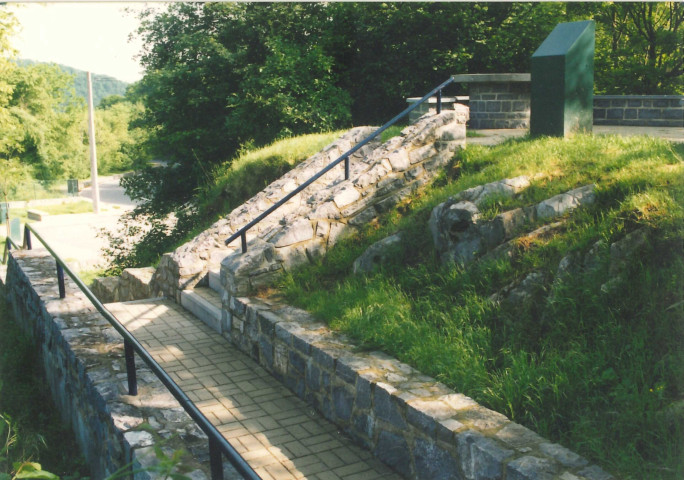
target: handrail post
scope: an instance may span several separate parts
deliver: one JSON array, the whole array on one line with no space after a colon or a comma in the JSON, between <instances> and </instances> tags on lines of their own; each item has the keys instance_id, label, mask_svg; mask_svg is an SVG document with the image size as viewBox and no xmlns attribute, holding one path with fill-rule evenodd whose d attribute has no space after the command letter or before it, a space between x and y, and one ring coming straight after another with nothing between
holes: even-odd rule
<instances>
[{"instance_id":1,"label":"handrail post","mask_svg":"<svg viewBox=\"0 0 684 480\"><path fill-rule=\"evenodd\" d=\"M25 225L24 234L24 246L25 244L27 250L32 250L31 234L29 229L27 225Z\"/></svg>"},{"instance_id":2,"label":"handrail post","mask_svg":"<svg viewBox=\"0 0 684 480\"><path fill-rule=\"evenodd\" d=\"M344 161L345 175L345 180L349 180L350 176L350 163L349 156L347 156Z\"/></svg>"},{"instance_id":3,"label":"handrail post","mask_svg":"<svg viewBox=\"0 0 684 480\"><path fill-rule=\"evenodd\" d=\"M441 113L442 109L442 91L440 88L437 93L437 98L436 113L439 114Z\"/></svg>"},{"instance_id":4,"label":"handrail post","mask_svg":"<svg viewBox=\"0 0 684 480\"><path fill-rule=\"evenodd\" d=\"M65 294L65 283L64 272L62 266L58 263L60 262L56 262L57 274L59 293L59 295L60 299L64 299L66 295Z\"/></svg>"},{"instance_id":5,"label":"handrail post","mask_svg":"<svg viewBox=\"0 0 684 480\"><path fill-rule=\"evenodd\" d=\"M128 340L124 338L124 351L126 366L128 386L129 395L133 396L137 396L137 379L135 363L134 349L132 343Z\"/></svg>"},{"instance_id":6,"label":"handrail post","mask_svg":"<svg viewBox=\"0 0 684 480\"><path fill-rule=\"evenodd\" d=\"M243 231L241 235L241 242L242 252L243 254L247 252L247 248L246 231Z\"/></svg>"},{"instance_id":7,"label":"handrail post","mask_svg":"<svg viewBox=\"0 0 684 480\"><path fill-rule=\"evenodd\" d=\"M8 262L8 258L11 250L11 242L9 237L7 237L6 240L5 244L5 248L3 256L2 263L5 264Z\"/></svg>"},{"instance_id":8,"label":"handrail post","mask_svg":"<svg viewBox=\"0 0 684 480\"><path fill-rule=\"evenodd\" d=\"M218 444L215 439L209 436L209 452L210 462L211 480L223 480L223 464L221 451Z\"/></svg>"}]
</instances>

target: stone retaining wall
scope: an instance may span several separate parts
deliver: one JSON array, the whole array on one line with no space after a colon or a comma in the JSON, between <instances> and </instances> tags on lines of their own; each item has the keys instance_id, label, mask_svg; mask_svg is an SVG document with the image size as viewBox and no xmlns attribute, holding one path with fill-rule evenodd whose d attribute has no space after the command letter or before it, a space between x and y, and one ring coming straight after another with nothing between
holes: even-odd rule
<instances>
[{"instance_id":1,"label":"stone retaining wall","mask_svg":"<svg viewBox=\"0 0 684 480\"><path fill-rule=\"evenodd\" d=\"M425 115L416 123L404 129L399 136L392 138L362 158L351 162L349 180L322 185L303 196L297 207L277 213L281 221L264 228L256 237L248 241L247 253L236 252L226 257L221 264L222 283L231 295L243 296L257 288L271 285L282 272L320 257L340 238L364 226L431 181L444 165L452 159L455 151L465 146L465 126L468 116L468 107L456 105L454 110L447 110L437 115Z\"/></svg>"},{"instance_id":2,"label":"stone retaining wall","mask_svg":"<svg viewBox=\"0 0 684 480\"><path fill-rule=\"evenodd\" d=\"M548 441L504 416L479 405L470 398L455 392L435 380L380 352L360 352L343 336L332 332L306 312L281 304L275 299L249 299L224 296L224 308L228 312L224 332L238 348L250 355L294 392L382 460L409 478L431 480L463 479L470 480L480 479L535 480L541 479L586 480L607 480L613 477L570 450Z\"/></svg>"},{"instance_id":3,"label":"stone retaining wall","mask_svg":"<svg viewBox=\"0 0 684 480\"><path fill-rule=\"evenodd\" d=\"M469 104L471 111L469 126L474 129L496 129L529 128L530 108L530 83L472 83L469 87Z\"/></svg>"},{"instance_id":4,"label":"stone retaining wall","mask_svg":"<svg viewBox=\"0 0 684 480\"><path fill-rule=\"evenodd\" d=\"M684 96L672 95L653 96L643 95L594 95L593 100L593 125L672 127L684 127ZM470 117L469 128L482 129L529 128L530 108L529 83L505 83L483 84L472 83L470 87L470 96L456 97L458 102L470 106ZM418 118L416 112L426 113L429 107L424 104L411 113L411 122ZM454 97L445 97L444 109L453 109ZM432 97L429 111L435 113ZM407 103L413 103L418 99L408 98Z\"/></svg>"},{"instance_id":5,"label":"stone retaining wall","mask_svg":"<svg viewBox=\"0 0 684 480\"><path fill-rule=\"evenodd\" d=\"M103 303L125 302L150 298L156 296L151 287L151 280L155 272L155 267L147 267L143 268L125 268L120 276L102 277L98 277L94 279L90 288L94 295Z\"/></svg>"},{"instance_id":6,"label":"stone retaining wall","mask_svg":"<svg viewBox=\"0 0 684 480\"><path fill-rule=\"evenodd\" d=\"M263 191L256 195L196 237L173 252L163 255L152 281L152 289L180 302L180 291L192 287L206 278L208 272L213 269L219 270L221 261L227 256L240 249L240 239L228 246L224 244L225 240L330 163L357 144L374 131L375 127L358 127L350 130L317 154L302 162L282 177L268 185ZM247 238L252 239L261 232L279 222L284 214L300 207L319 186L339 182L344 179L344 167L341 165L326 174L301 194L294 197L277 212L266 218L247 234ZM351 162L356 162L379 145L379 140L374 140L350 157Z\"/></svg>"},{"instance_id":7,"label":"stone retaining wall","mask_svg":"<svg viewBox=\"0 0 684 480\"><path fill-rule=\"evenodd\" d=\"M136 470L157 464L153 445L162 441L165 452L181 449L191 453L179 465L191 472L191 479L200 480L209 478L207 438L153 373L138 361L138 396L128 396L122 338L98 312L70 279L66 279L66 299L59 299L53 259L45 250L27 251L13 251L9 263L6 283L8 299L18 323L35 343L51 394L64 423L71 426L94 479L103 479L125 465L131 464ZM134 479L161 478L159 474L141 470ZM146 422L157 435L138 429Z\"/></svg>"},{"instance_id":8,"label":"stone retaining wall","mask_svg":"<svg viewBox=\"0 0 684 480\"><path fill-rule=\"evenodd\" d=\"M605 95L594 97L594 107L593 116L595 125L653 126L666 127L684 127L684 96L672 95L656 95L652 96L640 95Z\"/></svg>"}]
</instances>

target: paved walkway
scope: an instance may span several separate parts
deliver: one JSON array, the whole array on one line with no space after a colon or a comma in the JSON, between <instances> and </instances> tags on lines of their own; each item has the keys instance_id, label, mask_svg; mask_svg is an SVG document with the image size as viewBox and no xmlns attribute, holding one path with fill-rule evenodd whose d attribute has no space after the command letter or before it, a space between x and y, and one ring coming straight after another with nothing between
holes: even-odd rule
<instances>
[{"instance_id":1,"label":"paved walkway","mask_svg":"<svg viewBox=\"0 0 684 480\"><path fill-rule=\"evenodd\" d=\"M188 396L264 480L317 479L371 480L376 479L400 480L401 478L369 453L353 444L350 440L338 433L335 426L321 417L250 358L237 350L226 340L174 302L157 299L105 305L144 346Z\"/></svg>"},{"instance_id":2,"label":"paved walkway","mask_svg":"<svg viewBox=\"0 0 684 480\"><path fill-rule=\"evenodd\" d=\"M684 143L684 128L666 127L644 127L622 126L605 126L593 125L593 133L597 135L615 134L625 136L646 135L663 139L674 142ZM528 133L528 129L484 129L480 130L471 130L482 136L472 137L466 139L467 144L490 145L495 145L509 138L515 138L524 136Z\"/></svg>"}]
</instances>

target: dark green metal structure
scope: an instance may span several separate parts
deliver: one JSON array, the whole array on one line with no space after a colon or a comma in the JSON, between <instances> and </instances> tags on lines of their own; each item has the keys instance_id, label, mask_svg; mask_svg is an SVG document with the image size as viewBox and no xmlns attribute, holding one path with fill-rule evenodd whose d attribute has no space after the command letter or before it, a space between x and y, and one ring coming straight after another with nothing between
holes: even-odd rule
<instances>
[{"instance_id":1,"label":"dark green metal structure","mask_svg":"<svg viewBox=\"0 0 684 480\"><path fill-rule=\"evenodd\" d=\"M530 131L531 135L567 136L577 132L591 132L593 122L593 82L594 71L593 64L595 44L595 25L593 20L558 24L531 57L531 96Z\"/></svg>"}]
</instances>

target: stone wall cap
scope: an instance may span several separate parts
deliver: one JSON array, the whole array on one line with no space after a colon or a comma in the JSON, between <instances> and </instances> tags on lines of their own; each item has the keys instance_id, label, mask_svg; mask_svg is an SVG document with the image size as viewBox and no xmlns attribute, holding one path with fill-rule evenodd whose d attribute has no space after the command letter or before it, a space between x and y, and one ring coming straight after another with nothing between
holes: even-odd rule
<instances>
[{"instance_id":1,"label":"stone wall cap","mask_svg":"<svg viewBox=\"0 0 684 480\"><path fill-rule=\"evenodd\" d=\"M496 73L494 74L461 74L452 76L454 82L467 83L497 83L520 82L531 82L531 73Z\"/></svg>"},{"instance_id":2,"label":"stone wall cap","mask_svg":"<svg viewBox=\"0 0 684 480\"><path fill-rule=\"evenodd\" d=\"M444 96L443 95L442 100L443 103L450 103L458 101L464 101L469 99L469 96L452 96L448 97ZM423 97L407 97L406 102L411 104L416 102ZM437 104L437 96L432 96L427 101L431 104Z\"/></svg>"},{"instance_id":3,"label":"stone wall cap","mask_svg":"<svg viewBox=\"0 0 684 480\"><path fill-rule=\"evenodd\" d=\"M594 95L593 98L595 99L618 100L627 100L631 99L638 100L671 99L677 100L680 99L684 99L684 95L649 95L629 94L624 95Z\"/></svg>"}]
</instances>

